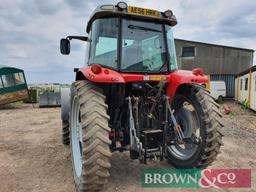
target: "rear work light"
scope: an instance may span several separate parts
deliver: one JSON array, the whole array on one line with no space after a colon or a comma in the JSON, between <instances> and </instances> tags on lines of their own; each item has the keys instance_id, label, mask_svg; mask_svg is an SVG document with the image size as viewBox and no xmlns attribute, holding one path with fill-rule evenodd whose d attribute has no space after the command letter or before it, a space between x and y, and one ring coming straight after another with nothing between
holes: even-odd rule
<instances>
[{"instance_id":1,"label":"rear work light","mask_svg":"<svg viewBox=\"0 0 256 192\"><path fill-rule=\"evenodd\" d=\"M118 2L117 5L118 9L123 10L127 8L128 7L127 3L123 2Z\"/></svg>"},{"instance_id":2,"label":"rear work light","mask_svg":"<svg viewBox=\"0 0 256 192\"><path fill-rule=\"evenodd\" d=\"M173 12L171 10L167 10L164 12L164 16L168 18L172 17L173 16Z\"/></svg>"},{"instance_id":3,"label":"rear work light","mask_svg":"<svg viewBox=\"0 0 256 192\"><path fill-rule=\"evenodd\" d=\"M102 67L100 65L96 64L92 64L91 67L91 71L95 74L100 74L102 70Z\"/></svg>"}]
</instances>

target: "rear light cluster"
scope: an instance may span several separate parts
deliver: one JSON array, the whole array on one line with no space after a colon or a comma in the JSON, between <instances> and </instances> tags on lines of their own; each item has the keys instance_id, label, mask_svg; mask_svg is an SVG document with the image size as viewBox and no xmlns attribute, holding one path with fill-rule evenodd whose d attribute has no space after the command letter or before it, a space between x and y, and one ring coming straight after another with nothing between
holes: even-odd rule
<instances>
[{"instance_id":1,"label":"rear light cluster","mask_svg":"<svg viewBox=\"0 0 256 192\"><path fill-rule=\"evenodd\" d=\"M102 67L100 65L96 64L92 64L91 67L91 71L95 74L100 74L102 71Z\"/></svg>"}]
</instances>

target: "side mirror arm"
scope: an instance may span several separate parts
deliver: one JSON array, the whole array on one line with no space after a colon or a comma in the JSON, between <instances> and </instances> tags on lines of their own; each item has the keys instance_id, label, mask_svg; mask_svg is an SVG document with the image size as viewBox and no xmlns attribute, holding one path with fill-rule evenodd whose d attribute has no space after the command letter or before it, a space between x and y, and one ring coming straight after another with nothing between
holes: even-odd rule
<instances>
[{"instance_id":1,"label":"side mirror arm","mask_svg":"<svg viewBox=\"0 0 256 192\"><path fill-rule=\"evenodd\" d=\"M68 36L65 38L70 40L74 39L84 41L88 41L88 37L82 36Z\"/></svg>"}]
</instances>

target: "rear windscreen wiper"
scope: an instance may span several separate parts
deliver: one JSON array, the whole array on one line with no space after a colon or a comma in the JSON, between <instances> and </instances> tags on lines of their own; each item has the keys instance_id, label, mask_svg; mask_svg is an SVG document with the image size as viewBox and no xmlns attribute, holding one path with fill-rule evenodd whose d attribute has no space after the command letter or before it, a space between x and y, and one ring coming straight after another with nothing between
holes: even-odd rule
<instances>
[{"instance_id":1,"label":"rear windscreen wiper","mask_svg":"<svg viewBox=\"0 0 256 192\"><path fill-rule=\"evenodd\" d=\"M162 31L150 28L139 26L133 25L129 25L128 28L131 29L135 29L147 31L159 32L163 32Z\"/></svg>"}]
</instances>

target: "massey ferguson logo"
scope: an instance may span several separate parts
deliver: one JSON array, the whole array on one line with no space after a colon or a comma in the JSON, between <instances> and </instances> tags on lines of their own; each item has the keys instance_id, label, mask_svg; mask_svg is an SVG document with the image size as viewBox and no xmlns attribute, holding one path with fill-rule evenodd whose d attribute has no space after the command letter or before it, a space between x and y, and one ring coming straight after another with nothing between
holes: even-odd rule
<instances>
[{"instance_id":1,"label":"massey ferguson logo","mask_svg":"<svg viewBox=\"0 0 256 192\"><path fill-rule=\"evenodd\" d=\"M141 173L142 187L173 187L196 188L218 188L216 189L223 188L247 188L251 187L251 169L208 169L202 170L198 169L188 170L179 170L173 169L175 170L151 169L144 169Z\"/></svg>"}]
</instances>

